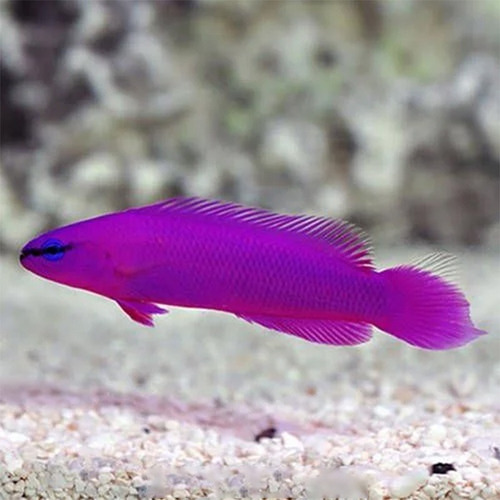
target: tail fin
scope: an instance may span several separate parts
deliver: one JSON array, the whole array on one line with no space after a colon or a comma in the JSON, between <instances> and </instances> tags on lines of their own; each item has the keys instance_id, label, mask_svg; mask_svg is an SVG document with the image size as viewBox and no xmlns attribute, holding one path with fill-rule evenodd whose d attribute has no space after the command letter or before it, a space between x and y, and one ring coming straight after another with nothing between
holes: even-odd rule
<instances>
[{"instance_id":1,"label":"tail fin","mask_svg":"<svg viewBox=\"0 0 500 500\"><path fill-rule=\"evenodd\" d=\"M467 344L485 332L474 327L469 314L469 304L464 295L449 279L454 270L455 258L448 254L439 253L430 256L418 263L393 268L380 272L390 282L390 311L380 326L385 331L413 345L427 349L448 349Z\"/></svg>"}]
</instances>

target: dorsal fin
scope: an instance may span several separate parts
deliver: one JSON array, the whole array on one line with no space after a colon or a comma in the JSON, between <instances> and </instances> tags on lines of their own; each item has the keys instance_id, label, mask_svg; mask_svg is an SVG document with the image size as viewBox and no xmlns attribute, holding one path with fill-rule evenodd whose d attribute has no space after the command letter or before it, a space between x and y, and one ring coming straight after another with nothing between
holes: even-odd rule
<instances>
[{"instance_id":1,"label":"dorsal fin","mask_svg":"<svg viewBox=\"0 0 500 500\"><path fill-rule=\"evenodd\" d=\"M162 202L131 210L150 214L161 215L167 213L171 214L175 213L205 217L209 220L230 223L250 225L257 227L292 233L324 243L335 250L335 255L358 268L366 270L373 270L370 240L361 230L348 222L321 217L302 215L289 215L277 214L263 209L243 206L235 203L197 198L174 198Z\"/></svg>"}]
</instances>

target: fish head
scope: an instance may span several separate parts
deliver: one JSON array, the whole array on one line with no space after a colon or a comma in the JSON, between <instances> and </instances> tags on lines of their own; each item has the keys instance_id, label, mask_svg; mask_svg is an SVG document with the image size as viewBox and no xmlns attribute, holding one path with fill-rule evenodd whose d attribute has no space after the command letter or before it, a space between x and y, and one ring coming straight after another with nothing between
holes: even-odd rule
<instances>
[{"instance_id":1,"label":"fish head","mask_svg":"<svg viewBox=\"0 0 500 500\"><path fill-rule=\"evenodd\" d=\"M26 269L41 277L66 285L106 295L112 295L113 289L117 286L112 257L112 253L106 244L103 232L96 231L96 225L88 224L84 222L55 229L38 236L24 245L20 253L20 263Z\"/></svg>"}]
</instances>

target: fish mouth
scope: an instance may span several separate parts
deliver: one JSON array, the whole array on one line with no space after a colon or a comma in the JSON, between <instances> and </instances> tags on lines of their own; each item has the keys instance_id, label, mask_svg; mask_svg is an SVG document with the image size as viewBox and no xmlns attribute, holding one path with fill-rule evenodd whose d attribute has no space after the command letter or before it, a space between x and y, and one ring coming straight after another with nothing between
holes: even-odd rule
<instances>
[{"instance_id":1,"label":"fish mouth","mask_svg":"<svg viewBox=\"0 0 500 500\"><path fill-rule=\"evenodd\" d=\"M37 256L42 255L42 253L40 249L35 247L24 247L21 251L19 256L19 260L22 264L28 257L33 256Z\"/></svg>"},{"instance_id":2,"label":"fish mouth","mask_svg":"<svg viewBox=\"0 0 500 500\"><path fill-rule=\"evenodd\" d=\"M31 254L30 253L29 249L27 249L23 248L20 253L19 258L20 262L21 262L27 257Z\"/></svg>"},{"instance_id":3,"label":"fish mouth","mask_svg":"<svg viewBox=\"0 0 500 500\"><path fill-rule=\"evenodd\" d=\"M21 262L29 256L32 255L40 255L40 253L39 249L33 248L28 248L26 247L22 249L19 256L19 259Z\"/></svg>"},{"instance_id":4,"label":"fish mouth","mask_svg":"<svg viewBox=\"0 0 500 500\"><path fill-rule=\"evenodd\" d=\"M19 263L23 268L33 272L38 273L35 268L39 267L39 259L35 258L39 254L37 247L25 247L20 250L19 257Z\"/></svg>"}]
</instances>

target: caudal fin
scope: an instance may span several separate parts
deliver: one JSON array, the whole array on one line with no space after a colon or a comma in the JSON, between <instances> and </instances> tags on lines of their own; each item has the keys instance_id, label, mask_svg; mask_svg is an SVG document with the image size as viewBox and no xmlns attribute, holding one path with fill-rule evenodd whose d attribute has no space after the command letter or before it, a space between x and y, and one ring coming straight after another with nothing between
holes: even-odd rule
<instances>
[{"instance_id":1,"label":"caudal fin","mask_svg":"<svg viewBox=\"0 0 500 500\"><path fill-rule=\"evenodd\" d=\"M441 253L432 255L419 263L392 268L381 272L389 282L389 313L378 326L389 333L413 345L427 349L447 349L465 345L486 332L475 328L470 318L469 303L459 288L448 279L454 268L455 260L453 256Z\"/></svg>"}]
</instances>

